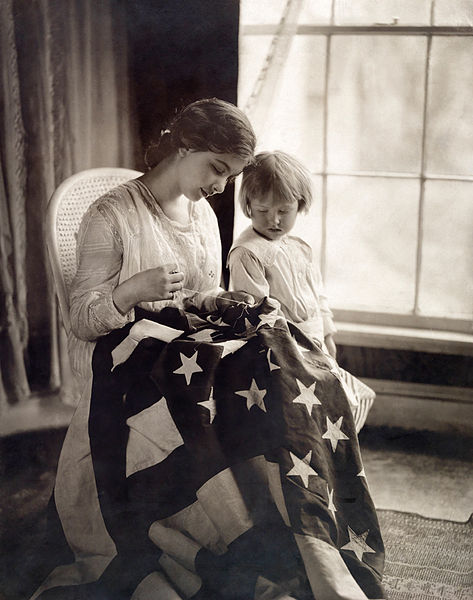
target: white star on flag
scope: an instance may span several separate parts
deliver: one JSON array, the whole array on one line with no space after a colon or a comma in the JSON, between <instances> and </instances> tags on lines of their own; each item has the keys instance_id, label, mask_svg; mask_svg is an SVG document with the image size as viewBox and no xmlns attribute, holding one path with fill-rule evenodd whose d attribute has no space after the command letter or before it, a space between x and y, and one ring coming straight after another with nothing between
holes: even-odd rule
<instances>
[{"instance_id":1,"label":"white star on flag","mask_svg":"<svg viewBox=\"0 0 473 600\"><path fill-rule=\"evenodd\" d=\"M269 348L267 352L267 358L270 370L270 371L278 369L280 369L280 367L276 364L272 362L270 357L271 349Z\"/></svg>"},{"instance_id":2,"label":"white star on flag","mask_svg":"<svg viewBox=\"0 0 473 600\"><path fill-rule=\"evenodd\" d=\"M269 325L270 327L274 327L275 324L279 317L276 310L272 312L267 314L262 314L258 315L260 321L257 326L257 330L265 324Z\"/></svg>"},{"instance_id":3,"label":"white star on flag","mask_svg":"<svg viewBox=\"0 0 473 600\"><path fill-rule=\"evenodd\" d=\"M362 561L363 553L377 553L366 543L366 539L369 533L369 530L359 535L354 532L348 525L348 532L350 539L348 543L341 547L341 549L350 550L357 556L358 560Z\"/></svg>"},{"instance_id":4,"label":"white star on flag","mask_svg":"<svg viewBox=\"0 0 473 600\"><path fill-rule=\"evenodd\" d=\"M287 476L300 476L303 482L304 487L308 487L309 480L309 476L318 476L318 473L309 465L313 451L309 451L307 455L301 460L295 455L290 451L290 455L293 462L293 467L287 474Z\"/></svg>"},{"instance_id":5,"label":"white star on flag","mask_svg":"<svg viewBox=\"0 0 473 600\"><path fill-rule=\"evenodd\" d=\"M193 355L193 356L189 358L184 354L180 352L180 357L182 362L182 366L173 373L185 375L187 385L189 385L193 374L198 372L202 372L204 370L197 364L197 360L198 350Z\"/></svg>"},{"instance_id":6,"label":"white star on flag","mask_svg":"<svg viewBox=\"0 0 473 600\"><path fill-rule=\"evenodd\" d=\"M256 382L253 377L249 390L236 391L235 394L242 396L247 398L247 409L249 410L254 404L266 413L266 408L263 399L266 394L266 389L259 389Z\"/></svg>"},{"instance_id":7,"label":"white star on flag","mask_svg":"<svg viewBox=\"0 0 473 600\"><path fill-rule=\"evenodd\" d=\"M293 403L300 403L305 405L307 409L309 416L311 415L311 412L314 405L321 405L321 403L315 394L315 389L316 381L311 386L307 387L299 380L296 377L296 382L299 388L300 393L295 399L294 397Z\"/></svg>"},{"instance_id":8,"label":"white star on flag","mask_svg":"<svg viewBox=\"0 0 473 600\"><path fill-rule=\"evenodd\" d=\"M213 340L211 333L215 332L214 331L214 330L207 329L203 329L203 330L198 331L195 333L188 336L198 342L212 342Z\"/></svg>"},{"instance_id":9,"label":"white star on flag","mask_svg":"<svg viewBox=\"0 0 473 600\"><path fill-rule=\"evenodd\" d=\"M366 478L364 467L363 467L359 473L356 475L359 477L364 477Z\"/></svg>"},{"instance_id":10,"label":"white star on flag","mask_svg":"<svg viewBox=\"0 0 473 600\"><path fill-rule=\"evenodd\" d=\"M338 419L337 423L332 423L328 417L326 417L327 425L327 430L322 436L322 438L330 440L332 447L333 452L335 452L338 444L338 440L347 440L350 438L344 434L341 430L341 425L343 420L343 416Z\"/></svg>"},{"instance_id":11,"label":"white star on flag","mask_svg":"<svg viewBox=\"0 0 473 600\"><path fill-rule=\"evenodd\" d=\"M337 510L334 504L333 499L334 490L332 488L331 492L327 483L328 504L328 508L332 513L335 520L335 514L334 514Z\"/></svg>"},{"instance_id":12,"label":"white star on flag","mask_svg":"<svg viewBox=\"0 0 473 600\"><path fill-rule=\"evenodd\" d=\"M220 346L224 349L220 358L224 358L226 355L234 353L248 342L245 340L228 340L228 341L216 343L213 345Z\"/></svg>"},{"instance_id":13,"label":"white star on flag","mask_svg":"<svg viewBox=\"0 0 473 600\"><path fill-rule=\"evenodd\" d=\"M210 414L210 423L212 423L215 417L216 413L216 405L215 401L213 397L213 387L211 387L209 395L209 398L205 401L199 402L198 405L202 406L208 410Z\"/></svg>"}]
</instances>

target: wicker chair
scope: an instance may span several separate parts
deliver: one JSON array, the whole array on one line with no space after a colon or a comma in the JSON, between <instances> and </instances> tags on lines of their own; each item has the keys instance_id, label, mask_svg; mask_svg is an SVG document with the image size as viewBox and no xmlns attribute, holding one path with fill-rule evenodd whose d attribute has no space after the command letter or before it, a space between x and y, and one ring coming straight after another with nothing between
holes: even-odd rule
<instances>
[{"instance_id":1,"label":"wicker chair","mask_svg":"<svg viewBox=\"0 0 473 600\"><path fill-rule=\"evenodd\" d=\"M82 171L69 177L60 184L51 197L47 207L45 227L45 235L61 314L66 332L70 332L69 303L69 288L76 271L76 238L80 223L84 214L93 201L114 187L142 174L138 171L122 168L95 168Z\"/></svg>"}]
</instances>

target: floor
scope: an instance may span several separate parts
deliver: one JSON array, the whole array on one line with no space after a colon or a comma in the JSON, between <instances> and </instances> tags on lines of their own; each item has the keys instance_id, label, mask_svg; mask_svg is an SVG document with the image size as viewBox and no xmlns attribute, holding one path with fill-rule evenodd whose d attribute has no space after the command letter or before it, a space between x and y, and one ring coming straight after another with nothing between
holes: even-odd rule
<instances>
[{"instance_id":1,"label":"floor","mask_svg":"<svg viewBox=\"0 0 473 600\"><path fill-rule=\"evenodd\" d=\"M417 513L429 517L465 522L473 511L473 424L469 414L463 415L457 406L452 413L452 408L444 403L439 403L444 413L430 402L410 403L411 413L398 402L396 412L392 412L392 403L383 405L379 397L377 404L360 436L360 441L367 477L376 507ZM73 409L61 402L58 395L33 397L28 404L28 409L13 407L2 419L0 427L0 438L14 440L21 432L25 432L17 439L33 439L35 430L48 431L45 448L49 448L41 478L44 485L52 485L54 473L54 459L59 450L62 433L71 418ZM381 425L383 418L396 426L388 428ZM19 448L14 452L29 456L29 451ZM418 424L417 429L406 428L406 418L410 424ZM449 410L460 423L449 421ZM36 455L32 459L41 468L41 461ZM32 464L30 460L25 463L26 474ZM0 485L3 492L8 484L4 481ZM429 407L435 417L427 418ZM427 429L418 429L426 425ZM466 407L471 410L472 404Z\"/></svg>"},{"instance_id":2,"label":"floor","mask_svg":"<svg viewBox=\"0 0 473 600\"><path fill-rule=\"evenodd\" d=\"M360 434L360 443L365 469L373 500L377 508L416 513L426 517L465 522L473 512L473 437L455 436L438 432L366 427Z\"/></svg>"},{"instance_id":3,"label":"floor","mask_svg":"<svg viewBox=\"0 0 473 600\"><path fill-rule=\"evenodd\" d=\"M473 437L432 431L416 431L398 427L392 428L367 425L360 434L360 444L366 474L376 508L411 512L432 518L466 522L473 510ZM52 490L57 459L65 432L64 424L57 420L57 427L39 430L0 436L0 519L4 524L0 533L4 535L0 549L8 547L8 553L1 552L0 571L0 600L19 600L26 597L25 592L34 588L23 570L21 581L17 580L19 561L25 569L25 557L33 574L37 558L32 551L30 541L38 538L39 515L43 515ZM11 585L1 585L10 578ZM65 411L62 419L69 418Z\"/></svg>"}]
</instances>

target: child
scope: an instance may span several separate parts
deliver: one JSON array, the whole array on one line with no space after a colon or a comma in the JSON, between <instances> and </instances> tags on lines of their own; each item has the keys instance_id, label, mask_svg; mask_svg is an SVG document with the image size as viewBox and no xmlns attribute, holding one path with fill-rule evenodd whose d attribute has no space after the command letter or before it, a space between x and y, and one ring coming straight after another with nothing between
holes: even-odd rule
<instances>
[{"instance_id":1,"label":"child","mask_svg":"<svg viewBox=\"0 0 473 600\"><path fill-rule=\"evenodd\" d=\"M336 330L325 293L319 268L313 257L311 247L300 238L289 235L294 225L299 212L307 212L312 202L312 184L310 174L302 164L292 156L280 151L259 153L252 164L244 170L239 198L243 213L251 219L252 225L245 230L232 245L228 259L230 274L230 289L245 291L258 299L267 296L277 300L285 317L297 326L335 359L336 347L333 336ZM355 406L355 421L358 432L361 428L375 396L374 392L357 379L342 370L338 370L349 398Z\"/></svg>"}]
</instances>

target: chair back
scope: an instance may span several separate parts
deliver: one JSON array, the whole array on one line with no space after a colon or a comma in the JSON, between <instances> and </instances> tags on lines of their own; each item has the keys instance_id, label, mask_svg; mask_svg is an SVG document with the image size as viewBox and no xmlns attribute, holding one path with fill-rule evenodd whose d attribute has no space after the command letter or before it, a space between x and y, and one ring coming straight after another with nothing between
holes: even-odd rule
<instances>
[{"instance_id":1,"label":"chair back","mask_svg":"<svg viewBox=\"0 0 473 600\"><path fill-rule=\"evenodd\" d=\"M45 226L45 236L59 305L66 332L70 332L69 301L69 288L77 270L76 253L76 243L78 230L82 219L89 206L98 198L113 188L142 174L140 171L122 168L105 167L85 170L77 173L69 177L60 184L50 198L47 208Z\"/></svg>"}]
</instances>

